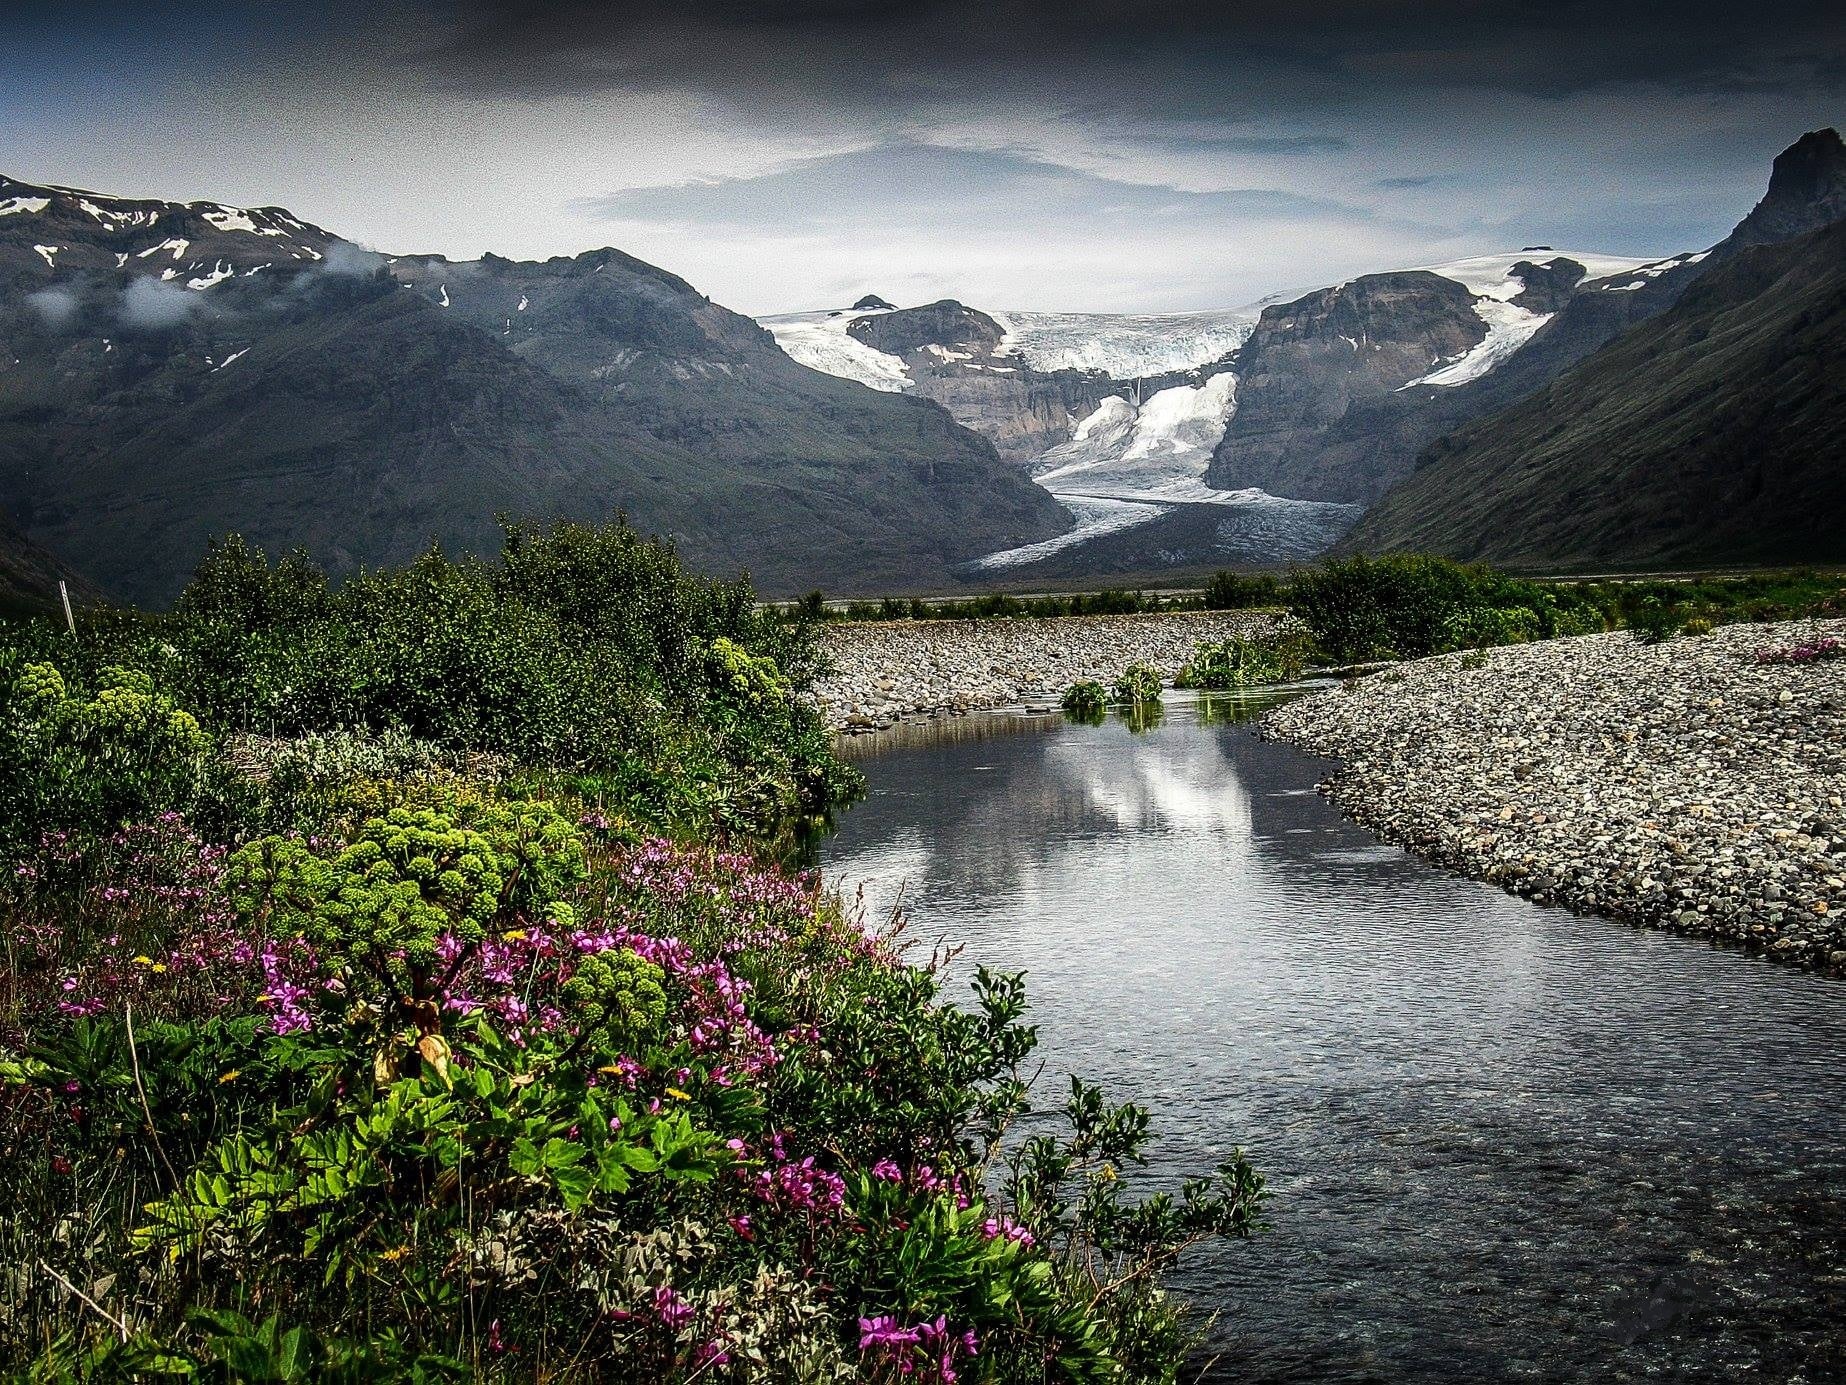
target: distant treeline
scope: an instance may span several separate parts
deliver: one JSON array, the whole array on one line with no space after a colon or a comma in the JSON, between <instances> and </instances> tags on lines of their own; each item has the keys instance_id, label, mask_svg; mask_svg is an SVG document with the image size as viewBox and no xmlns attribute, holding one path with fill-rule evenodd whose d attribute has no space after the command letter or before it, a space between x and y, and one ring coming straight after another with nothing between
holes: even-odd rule
<instances>
[{"instance_id":1,"label":"distant treeline","mask_svg":"<svg viewBox=\"0 0 1846 1385\"><path fill-rule=\"evenodd\" d=\"M783 608L786 617L810 621L948 620L1133 614L1164 611L1285 608L1309 627L1322 658L1337 663L1407 657L1629 627L1656 637L1690 626L1789 619L1814 614L1846 614L1846 576L1811 569L1683 579L1517 578L1483 566L1416 554L1375 558L1355 557L1292 567L1282 574L1220 571L1195 591L1102 590L1098 592L1017 596L997 593L959 599L894 598L830 603L817 591Z\"/></svg>"}]
</instances>

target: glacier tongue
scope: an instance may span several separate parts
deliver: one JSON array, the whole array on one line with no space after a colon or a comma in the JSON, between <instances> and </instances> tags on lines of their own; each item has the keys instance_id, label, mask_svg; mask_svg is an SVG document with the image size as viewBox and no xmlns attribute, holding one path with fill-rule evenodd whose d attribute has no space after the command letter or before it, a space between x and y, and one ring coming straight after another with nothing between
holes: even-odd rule
<instances>
[{"instance_id":1,"label":"glacier tongue","mask_svg":"<svg viewBox=\"0 0 1846 1385\"><path fill-rule=\"evenodd\" d=\"M1176 386L1157 392L1138 407L1125 397L1111 396L1079 424L1070 442L1047 451L1034 469L1034 479L1060 499L1073 495L1144 502L1213 501L1227 494L1204 487L1204 472L1235 408L1235 376L1225 371L1196 386Z\"/></svg>"}]
</instances>

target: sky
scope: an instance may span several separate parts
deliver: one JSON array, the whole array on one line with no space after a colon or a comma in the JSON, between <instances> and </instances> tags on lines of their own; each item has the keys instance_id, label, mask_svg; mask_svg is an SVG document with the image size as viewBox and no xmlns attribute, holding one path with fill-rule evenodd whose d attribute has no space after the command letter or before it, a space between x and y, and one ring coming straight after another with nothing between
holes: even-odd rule
<instances>
[{"instance_id":1,"label":"sky","mask_svg":"<svg viewBox=\"0 0 1846 1385\"><path fill-rule=\"evenodd\" d=\"M676 272L725 305L756 314L840 305L871 291L903 304L947 296L994 309L1149 312L1228 307L1361 274L1529 245L1654 256L1710 245L1760 197L1773 155L1805 131L1846 120L1846 5L1622 0L1324 0L685 0L439 4L399 1L67 3L0 3L0 174L124 195L277 206L383 252L536 258L613 245Z\"/></svg>"}]
</instances>

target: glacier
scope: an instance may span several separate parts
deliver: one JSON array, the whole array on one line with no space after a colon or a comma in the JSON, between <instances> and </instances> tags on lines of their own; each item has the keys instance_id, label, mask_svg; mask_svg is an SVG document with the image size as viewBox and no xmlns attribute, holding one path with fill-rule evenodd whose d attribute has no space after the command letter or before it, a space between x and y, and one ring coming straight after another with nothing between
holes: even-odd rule
<instances>
[{"instance_id":1,"label":"glacier","mask_svg":"<svg viewBox=\"0 0 1846 1385\"><path fill-rule=\"evenodd\" d=\"M913 387L903 359L869 347L848 334L848 325L857 318L877 315L881 310L851 312L825 310L769 316L757 320L772 335L780 348L795 361L814 370L852 380L884 392L905 392Z\"/></svg>"},{"instance_id":2,"label":"glacier","mask_svg":"<svg viewBox=\"0 0 1846 1385\"><path fill-rule=\"evenodd\" d=\"M1216 362L1241 346L1254 329L1261 307L1170 314L1112 314L1008 312L994 314L1006 333L997 351L1021 356L1030 367L1046 372L1064 369L1100 372L1116 379L1133 379L1185 371Z\"/></svg>"}]
</instances>

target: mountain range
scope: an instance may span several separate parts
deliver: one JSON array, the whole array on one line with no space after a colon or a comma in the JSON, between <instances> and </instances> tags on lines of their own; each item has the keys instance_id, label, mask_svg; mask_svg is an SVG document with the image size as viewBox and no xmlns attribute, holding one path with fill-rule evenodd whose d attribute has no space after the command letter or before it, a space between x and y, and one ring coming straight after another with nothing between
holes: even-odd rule
<instances>
[{"instance_id":1,"label":"mountain range","mask_svg":"<svg viewBox=\"0 0 1846 1385\"><path fill-rule=\"evenodd\" d=\"M479 552L498 547L496 516L602 518L621 511L712 572L750 568L763 590L907 591L1295 560L1327 550L1425 549L1537 568L1842 559L1839 220L1846 215L1846 148L1831 129L1807 135L1776 159L1764 199L1717 246L1649 260L1542 246L1381 273L1221 312L1134 315L997 311L945 299L906 308L869 293L848 307L752 320L712 302L680 278L611 248L541 262L377 254L279 209L127 199L0 179L0 603L48 602L60 577L81 596L169 601L210 538L235 529L273 552L302 545L337 574L406 559L430 543Z\"/></svg>"},{"instance_id":2,"label":"mountain range","mask_svg":"<svg viewBox=\"0 0 1846 1385\"><path fill-rule=\"evenodd\" d=\"M790 353L940 400L968 426L1045 446L1026 464L1078 519L1068 534L980 559L971 571L1048 578L1220 563L1271 565L1326 549L1419 548L1539 566L1846 559L1846 546L1831 537L1846 521L1819 474L1839 470L1838 421L1824 383L1845 373L1830 311L1825 252L1796 253L1780 273L1729 274L1730 263L1767 247L1787 247L1846 216L1846 146L1828 129L1806 135L1775 159L1765 197L1719 245L1650 260L1536 246L1416 269L1378 273L1226 313L1118 319L1069 315L1103 350L1046 357L1026 314L988 313L948 301L910 310L842 311L765 320ZM1825 518L1798 544L1767 500L1730 525L1696 506L1655 507L1667 520L1646 537L1590 504L1553 469L1503 507L1484 491L1479 457L1530 458L1540 415L1558 435L1600 436L1583 380L1607 378L1613 399L1684 399L1693 381L1723 371L1723 388L1701 393L1706 438L1722 438L1740 474L1721 484L1716 459L1709 494L1809 495ZM1783 360L1761 332L1754 351L1729 351L1705 337L1663 352L1649 327L1709 274L1721 284L1727 327L1784 320L1797 298L1799 354ZM1661 431L1622 433L1626 499L1672 488L1684 455L1660 452ZM1011 397L1043 397L1055 383L1063 414L1035 408L1031 428L991 414ZM1770 408L1804 371L1800 433L1775 425ZM1557 502L1557 523L1525 531L1546 496ZM825 360L832 342L846 342L852 359Z\"/></svg>"},{"instance_id":3,"label":"mountain range","mask_svg":"<svg viewBox=\"0 0 1846 1385\"><path fill-rule=\"evenodd\" d=\"M376 255L278 209L141 201L0 180L0 505L25 534L119 599L156 604L171 598L211 538L234 529L273 551L304 546L336 573L407 559L434 540L454 550L497 550L496 516L606 518L622 510L639 526L671 536L698 567L752 570L764 590L941 583L953 565L1001 547L1048 538L1072 523L1055 502L939 406L920 397L883 393L798 365L755 322L713 303L677 277L612 249L538 263Z\"/></svg>"}]
</instances>

